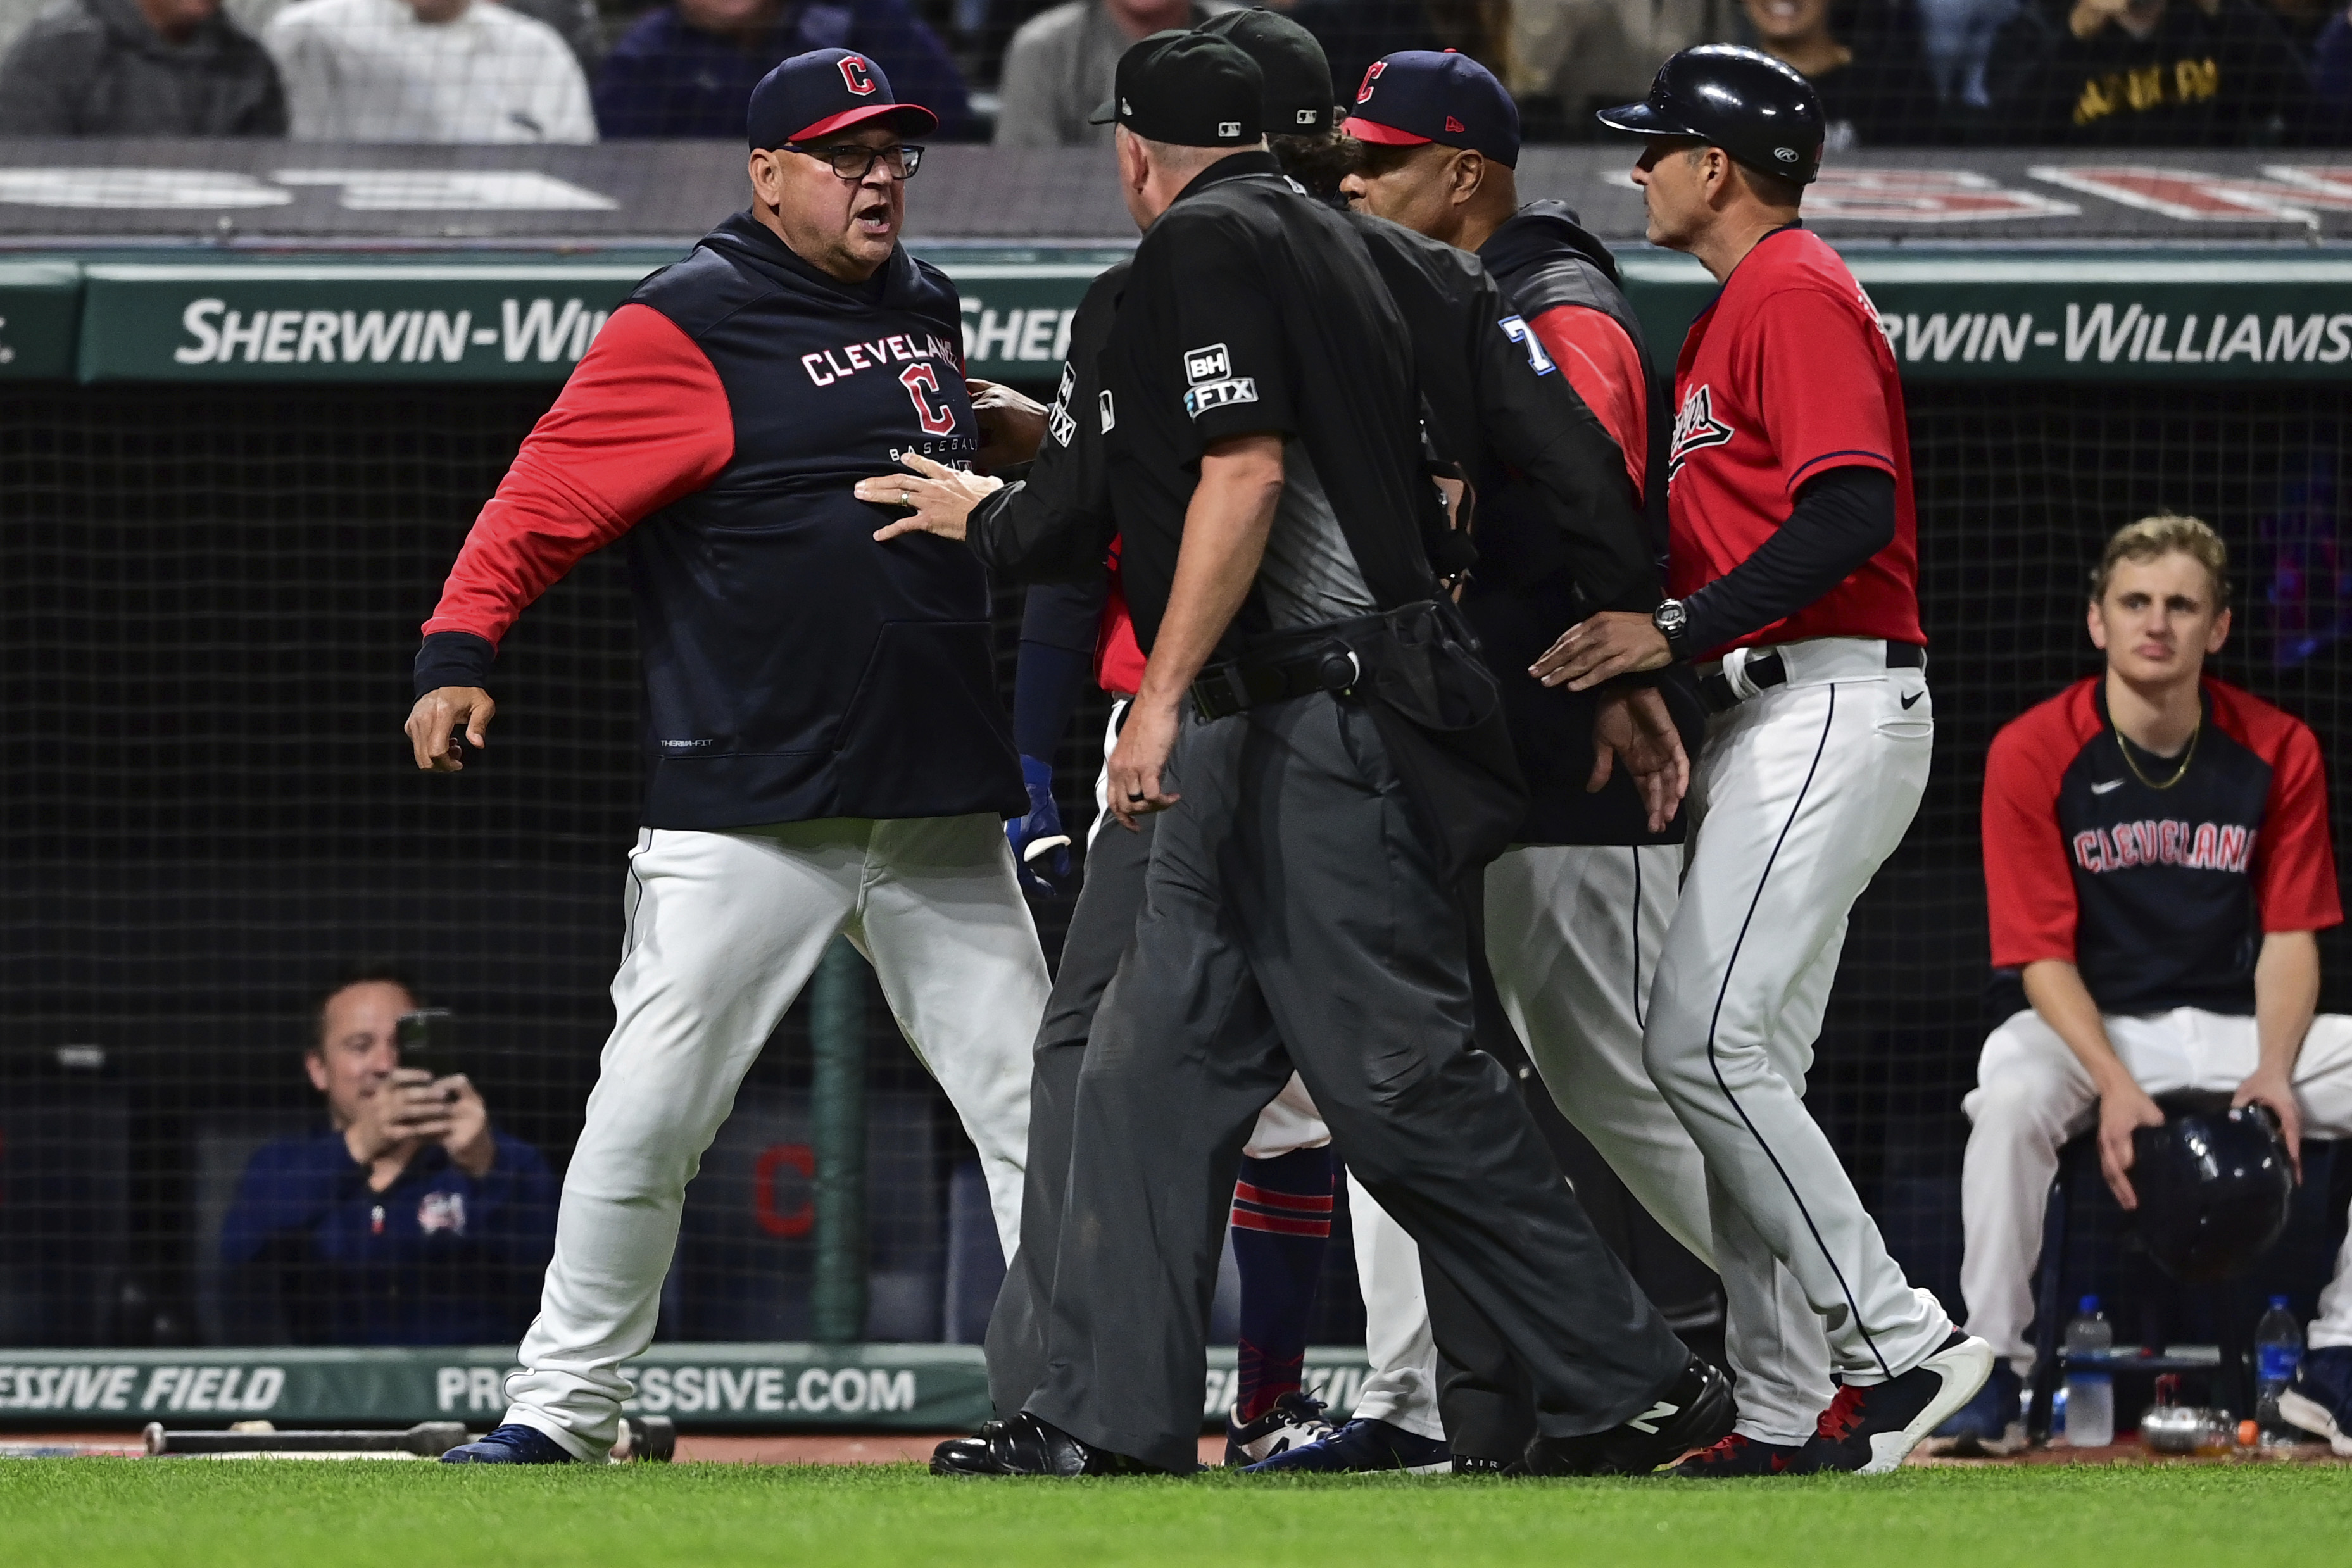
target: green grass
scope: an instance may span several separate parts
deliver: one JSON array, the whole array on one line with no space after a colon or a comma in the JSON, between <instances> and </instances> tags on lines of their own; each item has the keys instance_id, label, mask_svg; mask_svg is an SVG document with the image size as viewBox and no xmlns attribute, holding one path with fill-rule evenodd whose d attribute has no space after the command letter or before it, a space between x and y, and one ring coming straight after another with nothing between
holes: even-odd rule
<instances>
[{"instance_id":1,"label":"green grass","mask_svg":"<svg viewBox=\"0 0 2352 1568\"><path fill-rule=\"evenodd\" d=\"M697 1465L533 1469L449 1469L421 1464L51 1460L0 1462L0 1560L13 1568L301 1564L308 1568L520 1568L563 1563L635 1568L738 1563L815 1568L872 1563L1184 1563L1190 1568L1287 1568L1384 1563L1610 1563L1925 1568L1938 1564L2272 1564L2331 1560L2352 1534L2352 1472L2334 1467L1932 1469L1876 1479L1827 1476L1776 1482L1521 1482L1374 1477L1270 1483L1213 1474L1189 1480L989 1483L935 1480L912 1466L822 1468Z\"/></svg>"}]
</instances>

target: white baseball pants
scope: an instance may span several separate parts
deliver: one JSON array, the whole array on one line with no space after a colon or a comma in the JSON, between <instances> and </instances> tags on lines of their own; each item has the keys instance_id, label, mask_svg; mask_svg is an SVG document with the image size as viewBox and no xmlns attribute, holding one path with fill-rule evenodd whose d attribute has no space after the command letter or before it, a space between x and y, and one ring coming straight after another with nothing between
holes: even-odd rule
<instances>
[{"instance_id":1,"label":"white baseball pants","mask_svg":"<svg viewBox=\"0 0 2352 1568\"><path fill-rule=\"evenodd\" d=\"M898 1028L948 1095L979 1152L1005 1256L1017 1243L1032 1048L1049 989L1047 971L1001 824L992 814L898 821L830 820L729 832L644 829L629 859L625 948L613 987L616 1017L564 1185L541 1312L521 1343L507 1419L541 1430L580 1458L600 1458L614 1442L620 1404L633 1390L618 1368L649 1344L679 1228L684 1190L732 1104L739 1083L836 935L845 934L872 963Z\"/></svg>"},{"instance_id":2,"label":"white baseball pants","mask_svg":"<svg viewBox=\"0 0 2352 1568\"><path fill-rule=\"evenodd\" d=\"M1885 668L1884 644L1872 639L1822 639L1780 645L1789 681L1756 693L1712 722L1685 807L1694 831L1683 889L1664 945L1644 1027L1644 1057L1653 1080L1704 1154L1715 1262L1726 1284L1730 1321L1748 1335L1784 1332L1790 1363L1803 1336L1785 1317L1791 1284L1825 1327L1833 1369L1852 1384L1881 1382L1914 1368L1939 1347L1952 1327L1939 1302L1907 1282L1802 1096L1852 905L1913 820L1929 768L1933 719L1923 670ZM1760 1433L1751 1426L1743 1388L1741 1431L1787 1443L1812 1430ZM1724 661L1736 689L1750 689L1738 654Z\"/></svg>"},{"instance_id":3,"label":"white baseball pants","mask_svg":"<svg viewBox=\"0 0 2352 1568\"><path fill-rule=\"evenodd\" d=\"M2085 1071L2061 1038L2032 1009L2019 1011L1989 1035L1979 1059L1979 1086L1962 1101L1972 1125L1964 1160L1962 1195L1965 1249L1961 1280L1970 1333L1986 1339L2023 1376L2032 1371L2032 1282L2042 1243L2047 1197L2064 1143L2096 1125L2098 1097ZM2185 1008L2154 1015L2105 1017L2108 1040L2134 1080L2150 1095L2186 1091L2232 1092L2260 1061L2256 1019ZM2292 1079L2307 1136L2352 1138L2352 1017L2323 1015L2313 1020ZM2352 1346L2352 1238L2347 1238L2306 1339L2312 1348Z\"/></svg>"},{"instance_id":4,"label":"white baseball pants","mask_svg":"<svg viewBox=\"0 0 2352 1568\"><path fill-rule=\"evenodd\" d=\"M1711 1268L1717 1266L1705 1162L1692 1135L1652 1081L1643 1060L1643 1016L1677 903L1685 852L1683 846L1515 846L1486 868L1485 906L1487 957L1503 1006L1559 1108L1670 1235ZM1774 1309L1759 1322L1753 1292L1727 1293L1727 1349L1736 1375L1740 1429L1753 1438L1786 1444L1809 1437L1830 1396L1827 1340L1793 1281L1776 1268Z\"/></svg>"}]
</instances>

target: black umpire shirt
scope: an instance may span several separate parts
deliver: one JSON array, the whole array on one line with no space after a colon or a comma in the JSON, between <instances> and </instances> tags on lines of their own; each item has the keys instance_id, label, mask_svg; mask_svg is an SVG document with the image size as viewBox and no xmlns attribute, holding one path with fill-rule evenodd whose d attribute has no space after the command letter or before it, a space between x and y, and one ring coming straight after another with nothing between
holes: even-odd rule
<instances>
[{"instance_id":1,"label":"black umpire shirt","mask_svg":"<svg viewBox=\"0 0 2352 1568\"><path fill-rule=\"evenodd\" d=\"M1644 610L1657 602L1656 580L1615 447L1560 374L1541 372L1506 321L1513 313L1474 257L1389 224L1333 212L1281 177L1271 154L1241 152L1203 170L1153 225L1132 261L1098 277L1074 319L1068 365L1039 459L1025 485L1002 489L973 515L970 542L1001 574L1033 580L1087 577L1098 570L1113 528L1123 529L1122 572L1140 641L1148 653L1163 610L1202 449L1223 436L1276 432L1286 437L1286 493L1258 588L1237 622L1236 634L1426 599L1433 591L1420 536L1433 494L1421 465L1423 413L1440 453L1517 488L1557 527L1590 603Z\"/></svg>"},{"instance_id":2,"label":"black umpire shirt","mask_svg":"<svg viewBox=\"0 0 2352 1568\"><path fill-rule=\"evenodd\" d=\"M1285 489L1256 581L1225 642L1229 653L1253 633L1342 620L1430 598L1433 582L1421 538L1436 496L1422 467L1421 429L1408 329L1344 216L1298 193L1266 152L1230 155L1200 172L1142 236L1099 367L1109 402L1108 476L1122 537L1122 576L1140 646L1150 652L1173 579L1185 517L1205 448L1224 438L1273 433L1285 438Z\"/></svg>"}]
</instances>

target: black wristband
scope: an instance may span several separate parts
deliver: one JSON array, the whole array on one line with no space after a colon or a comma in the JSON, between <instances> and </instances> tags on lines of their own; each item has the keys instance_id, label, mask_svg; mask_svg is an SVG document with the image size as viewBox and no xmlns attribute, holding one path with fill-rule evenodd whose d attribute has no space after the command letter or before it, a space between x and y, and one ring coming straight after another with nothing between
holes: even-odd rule
<instances>
[{"instance_id":1,"label":"black wristband","mask_svg":"<svg viewBox=\"0 0 2352 1568\"><path fill-rule=\"evenodd\" d=\"M432 691L448 686L468 686L485 689L497 652L488 640L468 632L441 632L426 635L413 664L414 695L420 697Z\"/></svg>"}]
</instances>

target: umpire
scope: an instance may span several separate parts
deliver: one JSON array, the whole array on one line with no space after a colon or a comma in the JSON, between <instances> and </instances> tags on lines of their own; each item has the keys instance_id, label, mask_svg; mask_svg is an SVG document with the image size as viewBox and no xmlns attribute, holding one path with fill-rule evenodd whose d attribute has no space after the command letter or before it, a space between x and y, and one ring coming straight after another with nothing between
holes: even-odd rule
<instances>
[{"instance_id":1,"label":"umpire","mask_svg":"<svg viewBox=\"0 0 2352 1568\"><path fill-rule=\"evenodd\" d=\"M1494 852L1522 804L1487 675L1443 601L1425 542L1444 526L1422 461L1421 400L1405 325L1349 220L1299 193L1263 149L1258 68L1230 43L1198 35L1162 44L1121 82L1117 138L1124 196L1145 234L1100 361L1124 579L1149 665L1109 768L1112 808L1125 823L1161 810L1136 939L1105 998L1081 1075L1043 1385L988 1441L1000 1472L1065 1475L1193 1468L1204 1319L1234 1171L1247 1127L1296 1065L1364 1183L1482 1307L1535 1375L1542 1430L1576 1469L1646 1469L1728 1425L1728 1390L1689 1356L1577 1209L1498 1066L1473 1050L1467 959L1451 878Z\"/></svg>"}]
</instances>

